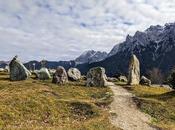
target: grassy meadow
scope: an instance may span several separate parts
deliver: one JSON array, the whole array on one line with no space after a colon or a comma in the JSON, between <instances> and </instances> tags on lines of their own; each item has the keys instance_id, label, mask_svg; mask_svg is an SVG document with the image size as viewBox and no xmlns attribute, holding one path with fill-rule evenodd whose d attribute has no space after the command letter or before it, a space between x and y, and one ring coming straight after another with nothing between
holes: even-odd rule
<instances>
[{"instance_id":1,"label":"grassy meadow","mask_svg":"<svg viewBox=\"0 0 175 130\"><path fill-rule=\"evenodd\" d=\"M119 130L110 124L109 119L108 105L112 102L112 91L108 88L86 87L84 85L84 81L78 82L69 82L68 84L61 86L53 84L49 81L42 81L31 79L33 78L23 81L13 82L9 81L7 73L0 73L0 129L7 130Z\"/></svg>"}]
</instances>

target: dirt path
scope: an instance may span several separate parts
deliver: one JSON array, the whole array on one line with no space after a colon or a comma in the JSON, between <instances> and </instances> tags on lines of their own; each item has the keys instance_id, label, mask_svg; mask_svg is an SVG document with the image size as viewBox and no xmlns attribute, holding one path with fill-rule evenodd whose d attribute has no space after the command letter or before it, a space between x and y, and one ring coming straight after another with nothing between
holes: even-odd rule
<instances>
[{"instance_id":1,"label":"dirt path","mask_svg":"<svg viewBox=\"0 0 175 130\"><path fill-rule=\"evenodd\" d=\"M111 108L111 112L113 116L111 116L111 120L112 124L118 127L119 127L124 130L157 130L148 125L148 122L150 122L150 117L147 115L139 111L136 106L132 99L133 95L125 89L119 86L111 86L112 91L113 89L114 95L114 100L111 105L110 108Z\"/></svg>"}]
</instances>

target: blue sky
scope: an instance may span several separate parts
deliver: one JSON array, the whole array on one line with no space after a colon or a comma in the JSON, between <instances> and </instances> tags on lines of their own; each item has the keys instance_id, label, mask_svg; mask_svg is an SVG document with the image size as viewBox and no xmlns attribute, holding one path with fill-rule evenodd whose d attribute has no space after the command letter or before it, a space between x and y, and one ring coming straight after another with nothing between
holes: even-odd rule
<instances>
[{"instance_id":1,"label":"blue sky","mask_svg":"<svg viewBox=\"0 0 175 130\"><path fill-rule=\"evenodd\" d=\"M163 25L169 22L174 22L175 18L175 0L0 0L0 48L1 46L0 55L0 60L10 60L16 53L22 61L47 59L48 60L68 60L73 59L78 56L83 52L90 49L109 52L113 46L123 41L127 34L133 35L138 30L143 31L151 25L156 25L158 24Z\"/></svg>"}]
</instances>

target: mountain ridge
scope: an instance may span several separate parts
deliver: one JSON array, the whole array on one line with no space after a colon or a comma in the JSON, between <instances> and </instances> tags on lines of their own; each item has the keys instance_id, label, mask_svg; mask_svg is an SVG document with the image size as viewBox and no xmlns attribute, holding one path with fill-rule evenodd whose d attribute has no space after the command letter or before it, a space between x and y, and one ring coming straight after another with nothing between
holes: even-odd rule
<instances>
[{"instance_id":1,"label":"mountain ridge","mask_svg":"<svg viewBox=\"0 0 175 130\"><path fill-rule=\"evenodd\" d=\"M175 65L175 51L173 51L175 48L175 23L168 23L170 24L166 24L163 26L158 25L154 26L151 26L143 32L138 31L132 36L128 35L125 41L114 47L108 55L108 57L102 61L94 63L89 64L86 64L78 66L83 73L87 72L89 68L97 66L101 66L105 68L108 75L114 75L118 73L121 73L127 75L128 69L128 62L131 55L134 54L137 56L140 62L141 66L141 74L145 75L151 70L154 68L158 68L162 73L167 74ZM111 52L116 52L115 54L111 54Z\"/></svg>"}]
</instances>

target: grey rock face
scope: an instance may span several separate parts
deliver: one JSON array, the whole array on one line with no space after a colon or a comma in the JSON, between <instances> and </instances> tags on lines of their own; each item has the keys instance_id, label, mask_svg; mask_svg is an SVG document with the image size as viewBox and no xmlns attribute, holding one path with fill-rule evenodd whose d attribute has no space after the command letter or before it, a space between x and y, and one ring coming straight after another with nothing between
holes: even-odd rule
<instances>
[{"instance_id":1,"label":"grey rock face","mask_svg":"<svg viewBox=\"0 0 175 130\"><path fill-rule=\"evenodd\" d=\"M76 68L70 68L67 73L68 74L68 78L73 81L77 81L81 79L81 72Z\"/></svg>"},{"instance_id":2,"label":"grey rock face","mask_svg":"<svg viewBox=\"0 0 175 130\"><path fill-rule=\"evenodd\" d=\"M10 69L10 79L11 81L15 81L26 80L31 74L27 69L17 58L17 56L15 56L12 60L9 65Z\"/></svg>"},{"instance_id":3,"label":"grey rock face","mask_svg":"<svg viewBox=\"0 0 175 130\"><path fill-rule=\"evenodd\" d=\"M107 53L105 52L96 51L92 50L87 51L85 52L75 59L76 64L91 63L101 61L107 57Z\"/></svg>"},{"instance_id":4,"label":"grey rock face","mask_svg":"<svg viewBox=\"0 0 175 130\"><path fill-rule=\"evenodd\" d=\"M150 80L144 76L142 76L140 82L141 85L144 85L151 86L151 80Z\"/></svg>"},{"instance_id":5,"label":"grey rock face","mask_svg":"<svg viewBox=\"0 0 175 130\"><path fill-rule=\"evenodd\" d=\"M140 65L139 61L135 55L132 55L131 60L130 58L129 68L128 83L130 85L135 85L139 84L140 80Z\"/></svg>"},{"instance_id":6,"label":"grey rock face","mask_svg":"<svg viewBox=\"0 0 175 130\"><path fill-rule=\"evenodd\" d=\"M87 81L86 86L91 86L89 87L93 86L100 87L105 87L105 86L107 83L105 72L105 69L101 67L94 67L96 68L91 68L87 74Z\"/></svg>"},{"instance_id":7,"label":"grey rock face","mask_svg":"<svg viewBox=\"0 0 175 130\"><path fill-rule=\"evenodd\" d=\"M51 78L50 74L47 68L42 68L37 72L36 72L38 79L43 80L47 80Z\"/></svg>"},{"instance_id":8,"label":"grey rock face","mask_svg":"<svg viewBox=\"0 0 175 130\"><path fill-rule=\"evenodd\" d=\"M65 67L60 66L58 67L57 68L57 69L55 73L53 75L52 83L59 84L66 84L64 83L68 82L68 77L65 69L63 68Z\"/></svg>"},{"instance_id":9,"label":"grey rock face","mask_svg":"<svg viewBox=\"0 0 175 130\"><path fill-rule=\"evenodd\" d=\"M109 53L108 56L109 57L116 54L118 52L119 46L121 44L116 44L118 45L115 45Z\"/></svg>"}]
</instances>

